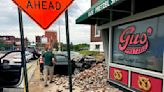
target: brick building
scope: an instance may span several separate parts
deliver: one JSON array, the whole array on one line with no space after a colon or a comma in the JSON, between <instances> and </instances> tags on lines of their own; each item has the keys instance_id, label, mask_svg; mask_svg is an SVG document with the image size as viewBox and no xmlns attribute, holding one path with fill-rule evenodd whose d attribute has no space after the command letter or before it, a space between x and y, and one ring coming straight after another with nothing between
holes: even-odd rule
<instances>
[{"instance_id":1,"label":"brick building","mask_svg":"<svg viewBox=\"0 0 164 92\"><path fill-rule=\"evenodd\" d=\"M103 52L104 51L103 48L103 44L101 36L100 30L97 30L96 25L91 25L91 31L90 35L91 33L90 42L90 51L98 51ZM99 0L91 0L91 6L92 6Z\"/></svg>"},{"instance_id":2,"label":"brick building","mask_svg":"<svg viewBox=\"0 0 164 92\"><path fill-rule=\"evenodd\" d=\"M36 43L41 43L41 36L36 36Z\"/></svg>"},{"instance_id":3,"label":"brick building","mask_svg":"<svg viewBox=\"0 0 164 92\"><path fill-rule=\"evenodd\" d=\"M45 46L44 47L44 48L48 48L50 46L54 47L54 45L58 43L57 36L57 32L53 31L47 31L46 30L45 35L41 36L37 36L35 37L36 39L36 43L37 47L43 47L41 45ZM45 44L42 43L43 38L47 38L47 43Z\"/></svg>"},{"instance_id":4,"label":"brick building","mask_svg":"<svg viewBox=\"0 0 164 92\"><path fill-rule=\"evenodd\" d=\"M10 49L20 48L21 46L21 42L20 38L16 38L15 36L0 36L0 40L4 41L2 42L4 43L0 43L1 44L5 44L9 46L11 47L7 47L8 51ZM25 37L24 42L25 47L29 46L28 45L28 39L26 38Z\"/></svg>"},{"instance_id":5,"label":"brick building","mask_svg":"<svg viewBox=\"0 0 164 92\"><path fill-rule=\"evenodd\" d=\"M163 42L164 36L164 0L148 0L150 1L144 0L100 0L90 8L78 18L76 20L76 24L97 24L97 28L101 30L101 33L104 47L105 61L108 71L108 77L105 78L107 82L111 85L113 85L126 92L164 92L164 87L163 83L164 77L163 78L164 72L164 40ZM148 81L147 82L141 83L143 79ZM115 75L119 75L119 78Z\"/></svg>"},{"instance_id":6,"label":"brick building","mask_svg":"<svg viewBox=\"0 0 164 92\"><path fill-rule=\"evenodd\" d=\"M0 40L3 40L5 44L14 44L15 42L15 37L13 36L0 36Z\"/></svg>"},{"instance_id":7,"label":"brick building","mask_svg":"<svg viewBox=\"0 0 164 92\"><path fill-rule=\"evenodd\" d=\"M15 46L15 37L13 36L0 36L0 50L13 50Z\"/></svg>"},{"instance_id":8,"label":"brick building","mask_svg":"<svg viewBox=\"0 0 164 92\"><path fill-rule=\"evenodd\" d=\"M15 42L16 48L21 48L21 39L19 38L15 38ZM24 44L25 48L29 46L28 45L29 42L27 38L24 38Z\"/></svg>"},{"instance_id":9,"label":"brick building","mask_svg":"<svg viewBox=\"0 0 164 92\"><path fill-rule=\"evenodd\" d=\"M48 43L44 46L47 48L50 46L52 46L53 47L56 43L57 45L58 40L57 42L57 32L51 31L46 31L45 33L45 37L47 37L47 39Z\"/></svg>"}]
</instances>

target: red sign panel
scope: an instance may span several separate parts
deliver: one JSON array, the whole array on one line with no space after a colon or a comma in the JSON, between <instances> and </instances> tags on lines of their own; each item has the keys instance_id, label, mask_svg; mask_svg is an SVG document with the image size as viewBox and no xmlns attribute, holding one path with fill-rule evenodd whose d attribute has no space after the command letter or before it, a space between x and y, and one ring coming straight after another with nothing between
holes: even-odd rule
<instances>
[{"instance_id":1,"label":"red sign panel","mask_svg":"<svg viewBox=\"0 0 164 92\"><path fill-rule=\"evenodd\" d=\"M123 70L118 68L110 67L110 72L109 70L110 74L110 79L118 81L124 84L128 85L128 71L127 70Z\"/></svg>"},{"instance_id":2,"label":"red sign panel","mask_svg":"<svg viewBox=\"0 0 164 92\"><path fill-rule=\"evenodd\" d=\"M42 28L44 29L48 29L59 17L68 7L73 1L74 0L13 0L14 3L28 15Z\"/></svg>"},{"instance_id":3,"label":"red sign panel","mask_svg":"<svg viewBox=\"0 0 164 92\"><path fill-rule=\"evenodd\" d=\"M162 84L162 79L160 79L148 76L139 74L137 73L132 73L131 82L132 89L133 88L140 90L142 92L162 92L162 86L163 82Z\"/></svg>"}]
</instances>

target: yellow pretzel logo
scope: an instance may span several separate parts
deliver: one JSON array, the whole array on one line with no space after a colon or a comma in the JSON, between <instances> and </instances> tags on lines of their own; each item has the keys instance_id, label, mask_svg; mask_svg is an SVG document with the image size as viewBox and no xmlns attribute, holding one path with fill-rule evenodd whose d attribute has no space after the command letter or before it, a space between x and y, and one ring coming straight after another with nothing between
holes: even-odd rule
<instances>
[{"instance_id":1,"label":"yellow pretzel logo","mask_svg":"<svg viewBox=\"0 0 164 92\"><path fill-rule=\"evenodd\" d=\"M114 70L114 78L119 81L122 80L122 72L119 70Z\"/></svg>"},{"instance_id":2,"label":"yellow pretzel logo","mask_svg":"<svg viewBox=\"0 0 164 92\"><path fill-rule=\"evenodd\" d=\"M149 91L151 88L151 84L149 80L149 78L143 77L139 77L138 80L138 84L139 88L145 91Z\"/></svg>"}]
</instances>

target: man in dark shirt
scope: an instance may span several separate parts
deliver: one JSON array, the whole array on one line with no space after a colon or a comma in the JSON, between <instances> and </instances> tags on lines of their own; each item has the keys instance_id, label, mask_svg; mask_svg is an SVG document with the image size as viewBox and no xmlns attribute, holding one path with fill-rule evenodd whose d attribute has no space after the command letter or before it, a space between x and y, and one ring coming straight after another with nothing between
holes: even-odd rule
<instances>
[{"instance_id":1,"label":"man in dark shirt","mask_svg":"<svg viewBox=\"0 0 164 92\"><path fill-rule=\"evenodd\" d=\"M56 64L56 60L53 53L52 54L52 49L50 48L49 47L48 51L43 54L44 64L44 71L45 79L44 77L45 87L49 86L48 85L47 83L48 77L48 72L50 76L50 83L54 82L52 81L53 77L54 69L54 65Z\"/></svg>"}]
</instances>

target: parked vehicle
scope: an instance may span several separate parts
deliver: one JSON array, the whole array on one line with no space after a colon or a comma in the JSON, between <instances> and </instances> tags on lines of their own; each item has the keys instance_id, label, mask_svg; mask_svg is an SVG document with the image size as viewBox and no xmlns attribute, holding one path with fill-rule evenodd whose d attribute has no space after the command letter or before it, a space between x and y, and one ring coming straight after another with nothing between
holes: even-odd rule
<instances>
[{"instance_id":1,"label":"parked vehicle","mask_svg":"<svg viewBox=\"0 0 164 92\"><path fill-rule=\"evenodd\" d=\"M80 53L74 51L70 51L71 60L75 59L82 56L81 54L80 56ZM61 53L65 54L67 57L68 55L67 51L65 51Z\"/></svg>"},{"instance_id":2,"label":"parked vehicle","mask_svg":"<svg viewBox=\"0 0 164 92\"><path fill-rule=\"evenodd\" d=\"M31 52L33 54L33 58L31 59L38 59L39 58L41 54L40 55L39 51L37 51L35 47L27 47L26 50L27 51Z\"/></svg>"},{"instance_id":3,"label":"parked vehicle","mask_svg":"<svg viewBox=\"0 0 164 92\"><path fill-rule=\"evenodd\" d=\"M79 57L75 59L72 60L75 62L75 67L79 69L81 71L86 70L84 69L89 69L92 65L92 64L96 63L96 61L95 57L91 56L83 56Z\"/></svg>"},{"instance_id":4,"label":"parked vehicle","mask_svg":"<svg viewBox=\"0 0 164 92\"><path fill-rule=\"evenodd\" d=\"M9 54L3 59L5 59L10 61L10 64L21 63L21 52L13 52ZM31 58L32 60L33 54L27 51L25 51L25 54L26 62L30 62L29 61Z\"/></svg>"},{"instance_id":5,"label":"parked vehicle","mask_svg":"<svg viewBox=\"0 0 164 92\"><path fill-rule=\"evenodd\" d=\"M5 86L5 88L10 87L15 87L19 85L20 82L21 84L22 75L21 77L22 73L22 70L21 72L22 68L22 63L16 63L12 61L14 55L18 54L16 53L22 53L19 51L11 51L6 53L0 57L0 76L1 74L0 79L0 91L2 91Z\"/></svg>"},{"instance_id":6,"label":"parked vehicle","mask_svg":"<svg viewBox=\"0 0 164 92\"><path fill-rule=\"evenodd\" d=\"M33 58L33 54L31 52L27 51L25 51L26 61L28 62Z\"/></svg>"},{"instance_id":7,"label":"parked vehicle","mask_svg":"<svg viewBox=\"0 0 164 92\"><path fill-rule=\"evenodd\" d=\"M60 74L68 74L68 56L67 56L64 54L60 53L56 53L55 55L56 59L56 64L54 68L54 74L57 74L55 73ZM74 62L70 61L72 62L72 74L74 72L75 66Z\"/></svg>"},{"instance_id":8,"label":"parked vehicle","mask_svg":"<svg viewBox=\"0 0 164 92\"><path fill-rule=\"evenodd\" d=\"M10 52L12 53L2 55L1 58L3 57L4 58L0 61L10 61L8 62L10 66L11 65L17 65L18 63L18 61L20 65L21 63L20 64L21 60L18 60L14 59L16 55L17 56L19 53L21 56L21 52Z\"/></svg>"}]
</instances>

